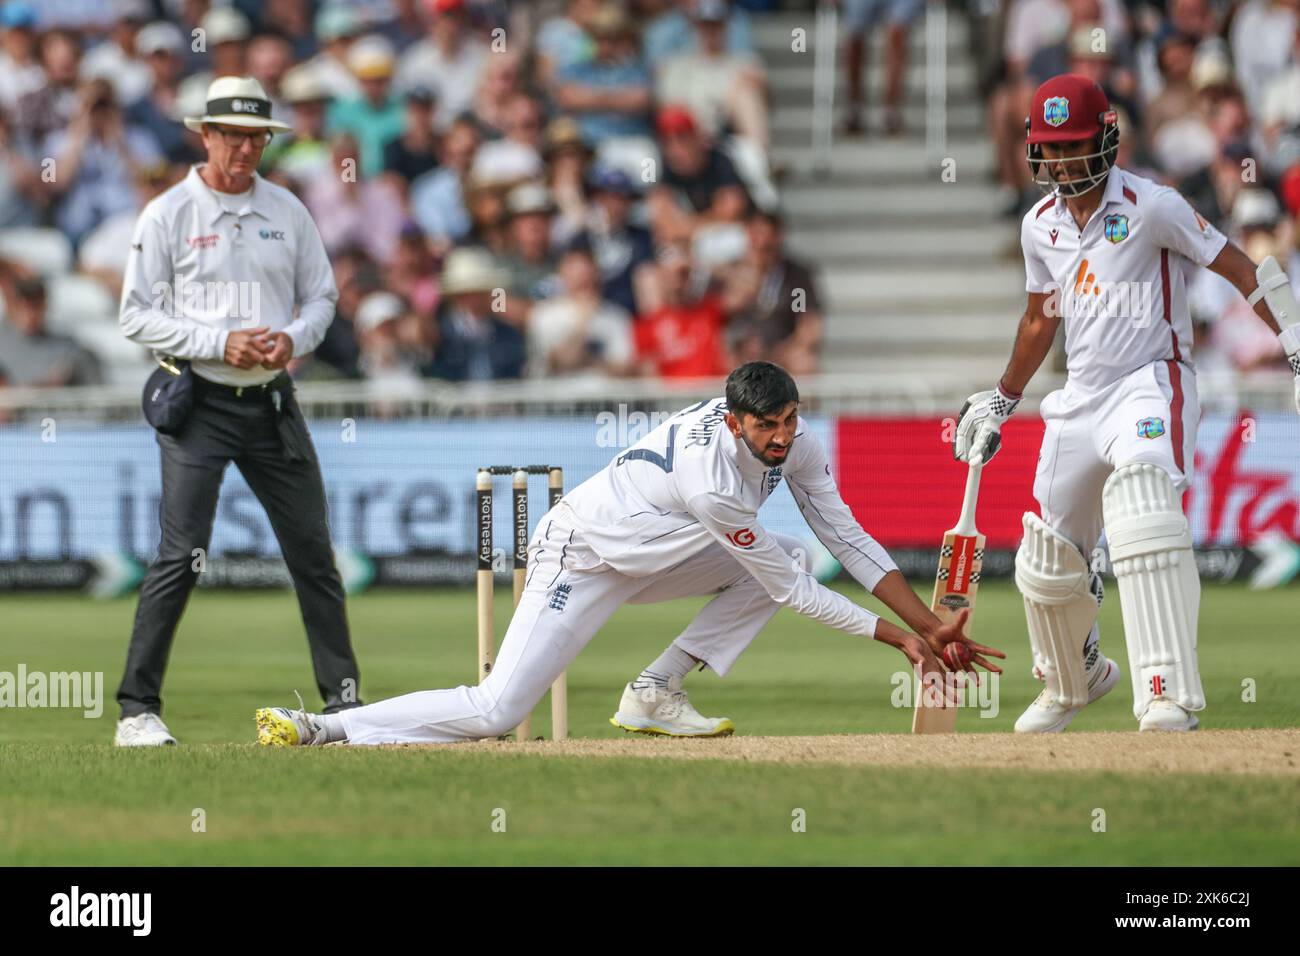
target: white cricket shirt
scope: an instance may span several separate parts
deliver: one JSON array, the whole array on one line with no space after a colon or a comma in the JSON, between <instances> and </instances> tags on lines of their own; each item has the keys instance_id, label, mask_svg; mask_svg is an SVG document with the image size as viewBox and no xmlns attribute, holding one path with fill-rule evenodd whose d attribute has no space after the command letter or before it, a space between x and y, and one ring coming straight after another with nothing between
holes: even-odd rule
<instances>
[{"instance_id":1,"label":"white cricket shirt","mask_svg":"<svg viewBox=\"0 0 1300 956\"><path fill-rule=\"evenodd\" d=\"M576 528L597 555L617 571L636 578L666 571L716 542L761 583L772 599L830 627L869 637L874 636L877 616L823 585L794 562L759 523L757 511L784 479L815 535L868 591L896 566L883 547L864 531L838 493L824 448L811 432L799 428L783 465L770 468L758 460L725 426L726 398L719 398L683 409L611 461L607 467L565 495Z\"/></svg>"},{"instance_id":2,"label":"white cricket shirt","mask_svg":"<svg viewBox=\"0 0 1300 956\"><path fill-rule=\"evenodd\" d=\"M254 174L252 188L242 196L218 195L203 182L195 165L185 179L148 203L136 223L125 273L119 320L124 334L132 341L166 355L192 360L193 372L210 381L237 386L262 385L281 373L258 366L244 371L222 361L229 332L264 326L272 332L286 332L294 342L294 357L309 353L319 345L333 317L338 295L324 245L308 210L291 192Z\"/></svg>"},{"instance_id":3,"label":"white cricket shirt","mask_svg":"<svg viewBox=\"0 0 1300 956\"><path fill-rule=\"evenodd\" d=\"M1093 394L1142 366L1164 359L1191 364L1192 330L1186 286L1194 268L1208 266L1224 247L1227 238L1198 214L1178 192L1115 166L1107 177L1102 202L1081 231L1060 197L1048 198L1029 211L1023 219L1021 234L1028 292L1053 294L1047 308L1057 307L1064 323L1069 388Z\"/></svg>"}]
</instances>

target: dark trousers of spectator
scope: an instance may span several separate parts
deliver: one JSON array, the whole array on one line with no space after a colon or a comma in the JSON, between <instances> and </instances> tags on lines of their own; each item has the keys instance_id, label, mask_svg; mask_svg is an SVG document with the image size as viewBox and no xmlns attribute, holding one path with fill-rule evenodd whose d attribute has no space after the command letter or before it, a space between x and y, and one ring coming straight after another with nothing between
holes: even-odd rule
<instances>
[{"instance_id":1,"label":"dark trousers of spectator","mask_svg":"<svg viewBox=\"0 0 1300 956\"><path fill-rule=\"evenodd\" d=\"M319 463L287 374L267 386L238 390L196 379L194 408L183 428L176 435L158 435L162 461L161 538L158 554L143 580L125 671L117 696L123 717L162 711L161 686L175 631L196 582L200 557L206 562L221 481L228 462L234 462L268 515L294 584L306 630L317 684L327 713L359 705L359 674L349 635L342 582L335 565L327 522L327 507Z\"/></svg>"}]
</instances>

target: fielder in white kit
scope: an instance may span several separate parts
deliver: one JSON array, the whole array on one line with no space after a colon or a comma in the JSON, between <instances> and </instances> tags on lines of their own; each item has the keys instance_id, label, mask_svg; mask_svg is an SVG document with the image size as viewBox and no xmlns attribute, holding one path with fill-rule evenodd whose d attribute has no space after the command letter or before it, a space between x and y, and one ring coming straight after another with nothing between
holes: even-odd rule
<instances>
[{"instance_id":1,"label":"fielder in white kit","mask_svg":"<svg viewBox=\"0 0 1300 956\"><path fill-rule=\"evenodd\" d=\"M1027 156L1034 178L1054 194L1026 214L1021 229L1029 297L1009 365L995 389L971 396L962 411L953 452L961 461L980 451L986 463L999 447L1001 427L1050 349L1058 324L1064 319L1068 381L1040 405L1045 431L1033 489L1042 516L1025 513L1015 575L1026 609L1035 673L1047 686L1014 725L1017 732L1060 732L1087 705L1113 688L1121 675L1117 664L1100 653L1097 621L1102 595L1100 577L1088 562L1104 526L1120 599L1139 730L1194 730L1205 701L1196 660L1200 584L1181 498L1189 485L1199 413L1186 285L1195 268L1207 267L1231 281L1276 334L1296 376L1296 401L1300 409L1300 326L1296 303L1285 274L1270 255L1258 267L1173 190L1114 166L1119 136L1117 121L1101 88L1084 76L1065 74L1039 86L1027 124Z\"/></svg>"},{"instance_id":2,"label":"fielder in white kit","mask_svg":"<svg viewBox=\"0 0 1300 956\"><path fill-rule=\"evenodd\" d=\"M730 373L725 396L683 409L562 498L539 522L531 543L525 588L491 672L480 685L419 692L326 716L277 707L257 711L259 742L269 745L323 744L343 740L353 744L442 743L497 737L511 732L620 605L663 602L687 596L715 595L663 654L627 685L613 722L626 730L674 736L719 736L735 730L729 718L704 718L688 701L681 679L701 662L723 676L782 605L827 625L895 647L926 672L941 672L942 647L956 640L968 644L974 664L999 671L986 657L1005 657L1000 651L968 641L961 633L964 616L943 626L914 593L884 549L864 531L838 493L824 448L812 433L799 429L797 387L785 370L766 362L751 362ZM917 632L903 630L823 586L810 574L806 550L798 539L767 532L758 521L757 511L783 480L813 530L849 573Z\"/></svg>"}]
</instances>

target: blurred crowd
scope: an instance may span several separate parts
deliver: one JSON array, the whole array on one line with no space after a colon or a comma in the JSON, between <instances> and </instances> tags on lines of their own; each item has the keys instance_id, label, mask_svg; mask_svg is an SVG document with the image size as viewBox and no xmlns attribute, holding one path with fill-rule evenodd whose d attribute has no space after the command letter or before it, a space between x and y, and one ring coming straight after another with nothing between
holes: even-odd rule
<instances>
[{"instance_id":1,"label":"blurred crowd","mask_svg":"<svg viewBox=\"0 0 1300 956\"><path fill-rule=\"evenodd\" d=\"M1120 119L1119 166L1179 189L1197 209L1257 261L1272 253L1288 269L1294 285L1300 278L1296 225L1300 218L1300 0L1166 0L1163 4L1126 0L1005 0L1005 6L979 4L987 47L981 78L995 154L995 174L1005 195L1007 217L1018 217L1043 194L1030 183L1025 157L1025 122L1033 90L1049 76L1068 71L1091 76L1106 92ZM1286 364L1277 340L1226 280L1206 270L1197 270L1188 294L1197 334L1196 363L1200 371L1233 373Z\"/></svg>"},{"instance_id":2,"label":"blurred crowd","mask_svg":"<svg viewBox=\"0 0 1300 956\"><path fill-rule=\"evenodd\" d=\"M259 173L299 195L314 218L333 262L339 294L336 320L316 355L296 362L295 375L407 382L590 376L713 377L740 361L769 357L798 374L816 370L822 322L815 277L786 250L777 183L769 158L769 90L753 27L767 0L374 0L318 3L307 0L4 0L0 19L0 385L76 385L109 380L121 347L111 322L86 316L114 311L139 209L203 160L201 140L180 121L204 113L206 89L215 75L252 75L292 130L272 138Z\"/></svg>"}]
</instances>

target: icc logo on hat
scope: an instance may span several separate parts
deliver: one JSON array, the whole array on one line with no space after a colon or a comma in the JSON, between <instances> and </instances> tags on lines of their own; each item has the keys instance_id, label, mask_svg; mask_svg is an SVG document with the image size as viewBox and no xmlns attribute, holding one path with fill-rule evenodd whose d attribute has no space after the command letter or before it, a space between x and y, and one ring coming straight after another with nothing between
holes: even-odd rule
<instances>
[{"instance_id":1,"label":"icc logo on hat","mask_svg":"<svg viewBox=\"0 0 1300 956\"><path fill-rule=\"evenodd\" d=\"M1069 103L1068 98L1061 96L1047 98L1044 102L1044 122L1053 127L1059 127L1069 120Z\"/></svg>"}]
</instances>

